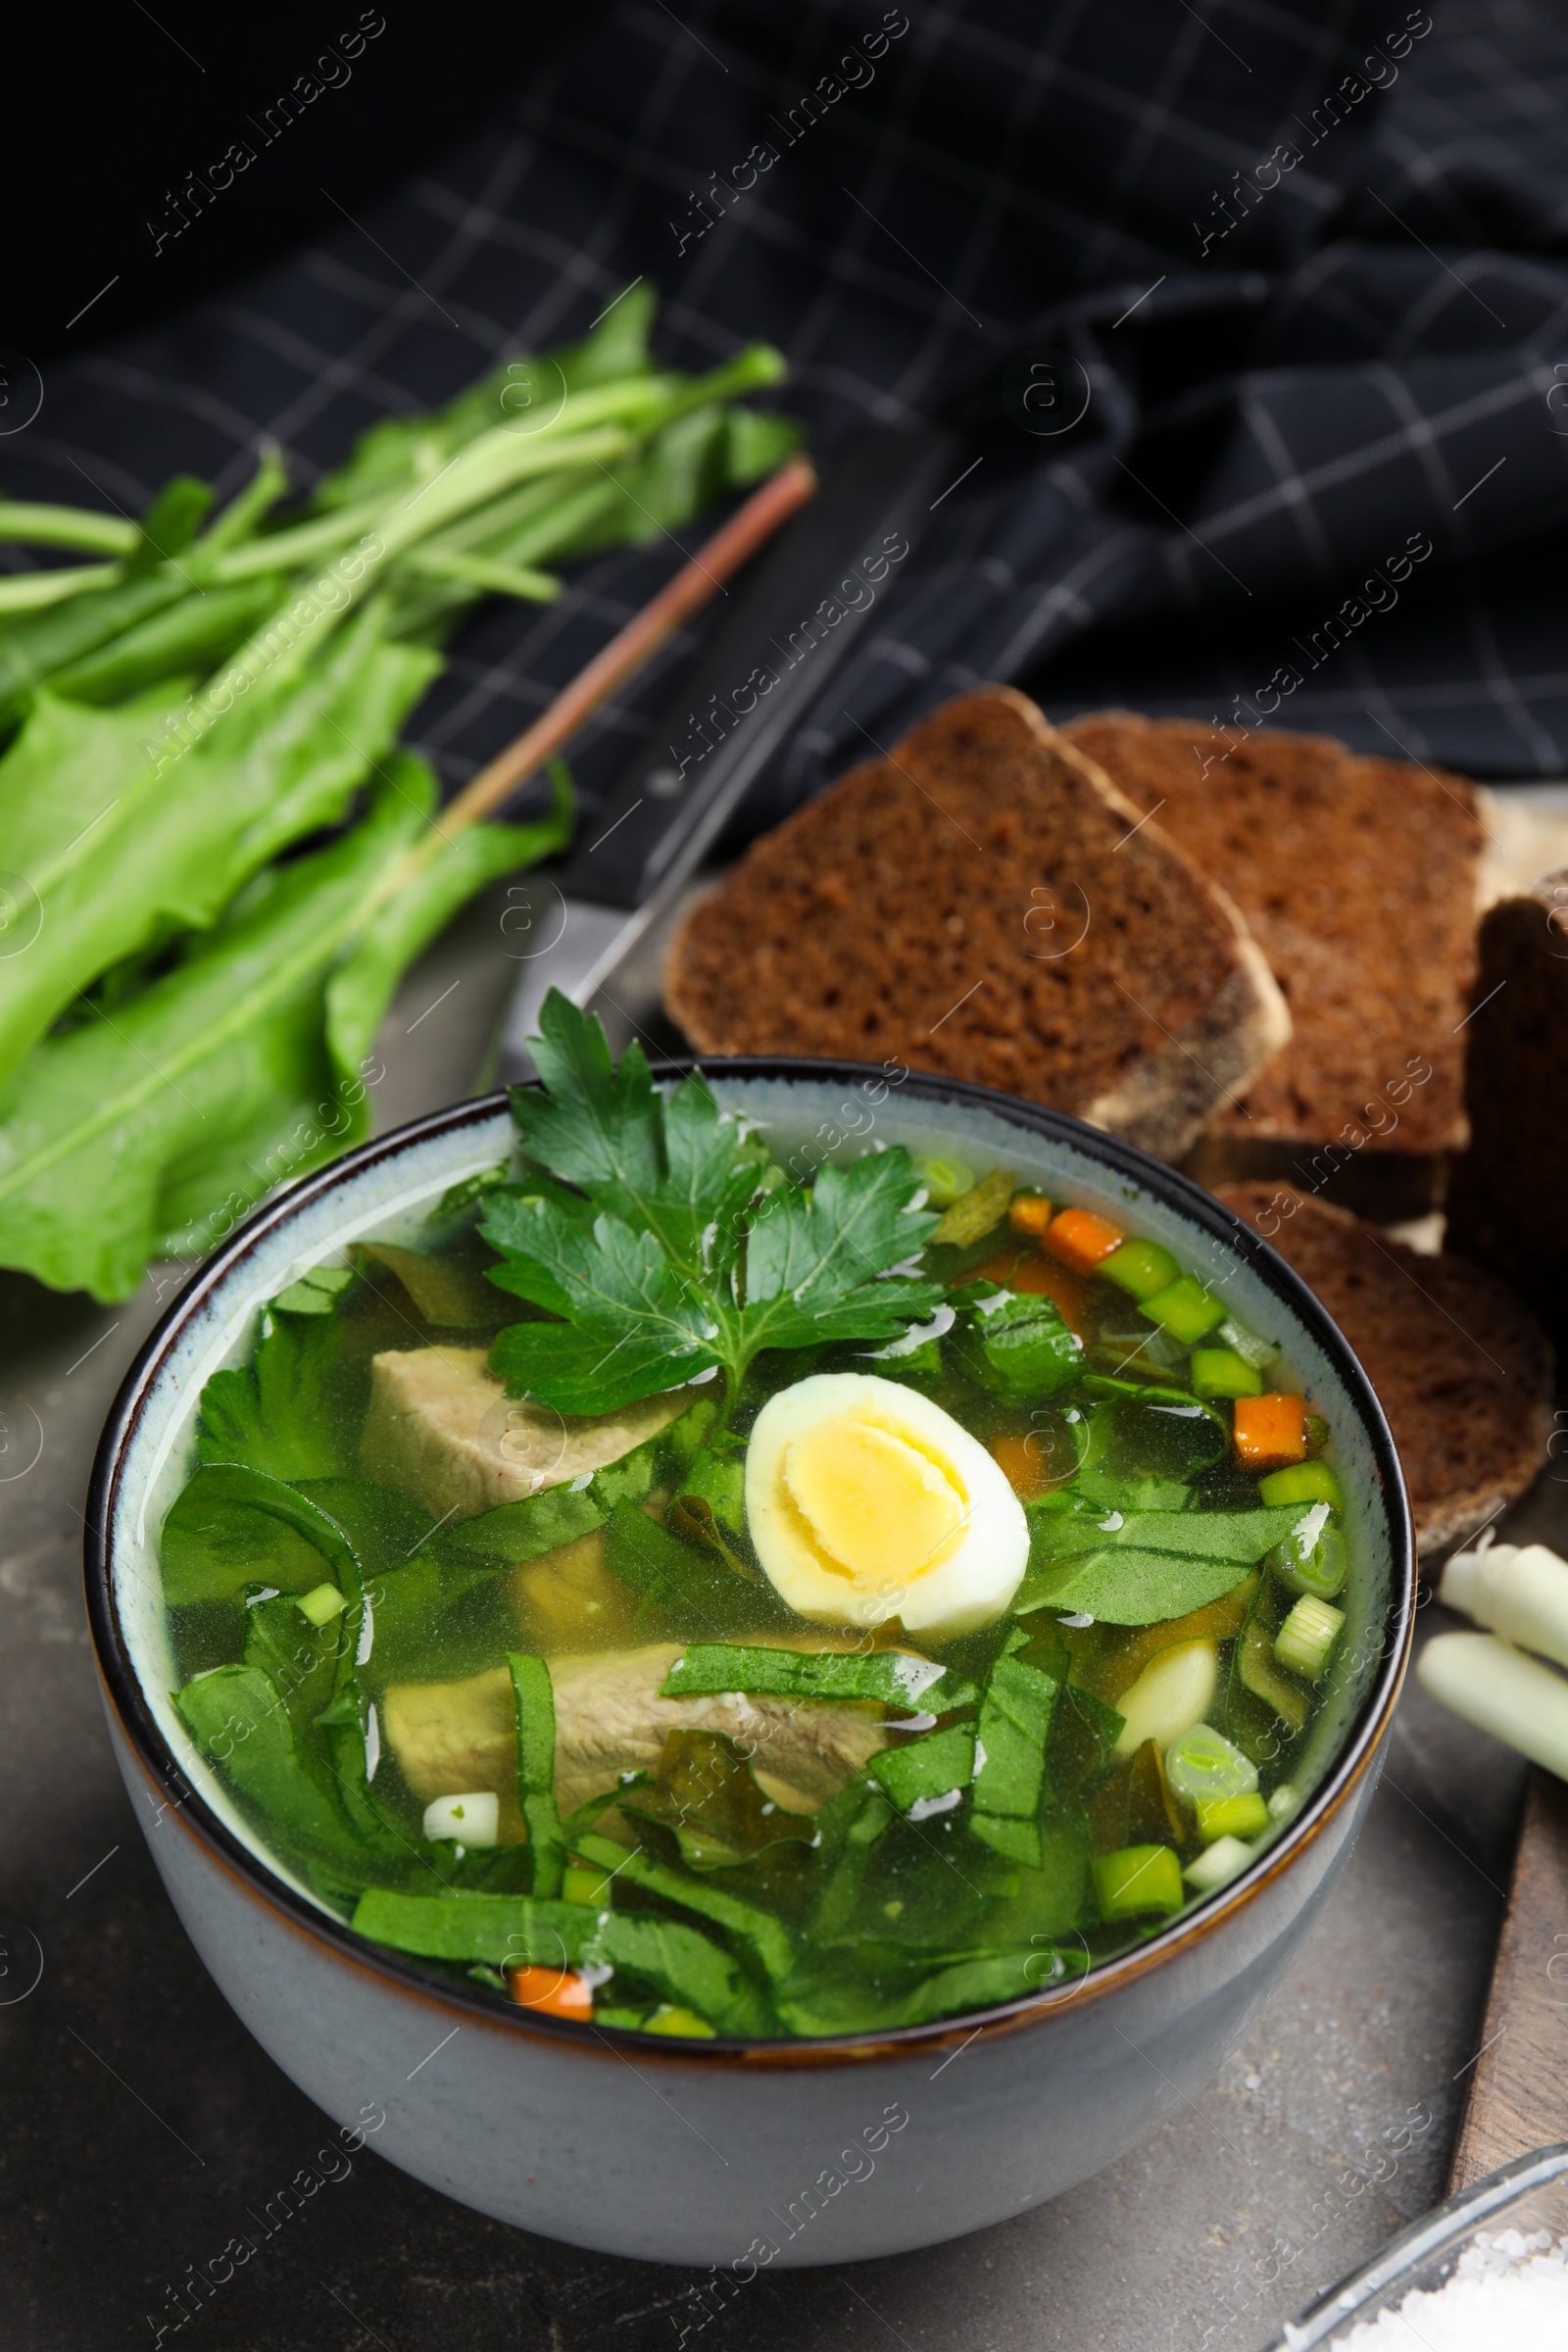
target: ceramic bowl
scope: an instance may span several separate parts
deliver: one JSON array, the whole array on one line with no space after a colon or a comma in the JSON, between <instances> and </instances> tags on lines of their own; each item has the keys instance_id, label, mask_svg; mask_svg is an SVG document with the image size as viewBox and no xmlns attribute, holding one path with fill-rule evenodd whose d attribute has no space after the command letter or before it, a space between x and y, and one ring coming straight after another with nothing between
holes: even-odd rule
<instances>
[{"instance_id":1,"label":"ceramic bowl","mask_svg":"<svg viewBox=\"0 0 1568 2352\"><path fill-rule=\"evenodd\" d=\"M1292 1270L1210 1197L1168 1167L1075 1120L973 1086L847 1064L740 1058L704 1065L721 1101L758 1120L797 1174L879 1139L1013 1168L1021 1181L1102 1209L1167 1245L1219 1287L1241 1317L1281 1337L1292 1375L1334 1426L1353 1553L1348 1625L1301 1782L1309 1797L1278 1841L1201 1907L1083 1978L985 2012L880 2034L786 2044L664 2040L514 2011L357 1936L270 1857L175 1714L156 1551L163 1516L194 1466L196 1403L211 1373L245 1356L263 1304L311 1265L340 1261L355 1239L410 1232L447 1186L507 1156L514 1135L504 1097L481 1099L402 1128L291 1188L238 1229L193 1279L141 1350L111 1414L94 1470L87 1559L88 1610L115 1751L159 1871L190 1937L234 2011L275 2061L333 2120L417 2179L487 2214L571 2243L630 2257L720 2266L729 2293L762 2269L879 2256L958 2236L1055 2196L1145 2138L1214 2075L1309 1934L1370 1801L1411 1635L1415 1569L1403 1487L1383 1412L1345 1340Z\"/></svg>"}]
</instances>

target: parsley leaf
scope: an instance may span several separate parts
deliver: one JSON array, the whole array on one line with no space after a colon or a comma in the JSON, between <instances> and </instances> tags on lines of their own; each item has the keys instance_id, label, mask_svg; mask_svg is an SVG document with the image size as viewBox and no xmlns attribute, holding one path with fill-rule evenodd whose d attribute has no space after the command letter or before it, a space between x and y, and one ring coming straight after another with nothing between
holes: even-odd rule
<instances>
[{"instance_id":1,"label":"parsley leaf","mask_svg":"<svg viewBox=\"0 0 1568 2352\"><path fill-rule=\"evenodd\" d=\"M600 1023L552 991L534 1049L544 1087L514 1090L513 1102L529 1173L488 1199L482 1231L503 1258L488 1278L556 1320L515 1322L499 1335L490 1365L512 1390L567 1414L606 1412L717 1370L726 1374L730 1400L758 1352L853 1339L893 1340L941 1301L941 1287L905 1270L938 1220L911 1207L919 1179L902 1147L866 1156L847 1168L823 1165L808 1195L792 1188L740 1119L721 1109L699 1072L662 1097L637 1045L614 1065Z\"/></svg>"}]
</instances>

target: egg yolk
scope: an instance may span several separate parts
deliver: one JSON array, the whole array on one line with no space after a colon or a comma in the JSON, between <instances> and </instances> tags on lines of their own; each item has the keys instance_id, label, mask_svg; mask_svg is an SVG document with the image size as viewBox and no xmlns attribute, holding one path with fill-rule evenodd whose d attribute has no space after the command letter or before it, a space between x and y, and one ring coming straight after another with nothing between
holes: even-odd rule
<instances>
[{"instance_id":1,"label":"egg yolk","mask_svg":"<svg viewBox=\"0 0 1568 2352\"><path fill-rule=\"evenodd\" d=\"M781 1467L784 1489L822 1565L854 1578L917 1573L936 1565L962 1531L967 1519L966 1498L943 1464L895 1432L860 1419L838 1418L806 1430L787 1446Z\"/></svg>"}]
</instances>

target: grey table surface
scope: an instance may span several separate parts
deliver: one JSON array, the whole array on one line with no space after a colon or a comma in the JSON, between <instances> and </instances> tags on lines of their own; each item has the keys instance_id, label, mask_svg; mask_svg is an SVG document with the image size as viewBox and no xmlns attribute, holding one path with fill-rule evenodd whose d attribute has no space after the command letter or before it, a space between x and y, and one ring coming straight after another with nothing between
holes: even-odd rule
<instances>
[{"instance_id":1,"label":"grey table surface","mask_svg":"<svg viewBox=\"0 0 1568 2352\"><path fill-rule=\"evenodd\" d=\"M862 2267L767 2275L723 2312L698 2299L695 2274L580 2253L474 2216L363 2151L290 2219L178 2332L242 2352L670 2352L685 2343L840 2352L895 2342L932 2352L1254 2352L1287 2318L1441 2196L1478 2034L1511 1859L1525 1768L1407 1686L1368 1824L1309 1944L1218 2080L1145 2145L1071 2194L968 2239ZM175 1287L167 1271L127 1304L107 1310L0 1276L0 1913L9 1932L0 1958L0 2341L8 2352L79 2352L175 2339L171 2291L316 2154L330 2126L250 2039L206 1976L164 1895L110 1756L81 1603L81 1512L96 1435L125 1367ZM467 1093L515 972L492 897L411 974L382 1037L381 1129ZM1568 1486L1544 1478L1508 1523L1568 1547Z\"/></svg>"}]
</instances>

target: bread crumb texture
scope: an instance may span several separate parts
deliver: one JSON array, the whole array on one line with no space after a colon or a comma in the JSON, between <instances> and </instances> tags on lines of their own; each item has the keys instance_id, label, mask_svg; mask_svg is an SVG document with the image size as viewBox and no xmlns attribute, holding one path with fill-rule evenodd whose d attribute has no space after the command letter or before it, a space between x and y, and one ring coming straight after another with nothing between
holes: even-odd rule
<instances>
[{"instance_id":1,"label":"bread crumb texture","mask_svg":"<svg viewBox=\"0 0 1568 2352\"><path fill-rule=\"evenodd\" d=\"M1239 739L1205 724L1104 711L1074 720L1062 732L1100 763L1140 811L1154 810L1174 841L1238 904L1289 1004L1295 1037L1214 1120L1214 1128L1259 1141L1319 1142L1385 1119L1375 1105L1424 1058L1433 1067L1372 1148L1407 1152L1450 1151L1466 1143L1462 1022L1474 974L1477 896L1483 838L1473 788L1462 778L1402 761L1353 755L1330 739L1263 729Z\"/></svg>"},{"instance_id":2,"label":"bread crumb texture","mask_svg":"<svg viewBox=\"0 0 1568 2352\"><path fill-rule=\"evenodd\" d=\"M1544 1458L1551 1423L1552 1350L1539 1323L1502 1281L1454 1254L1421 1254L1348 1212L1286 1186L1247 1182L1218 1188L1218 1197L1283 1253L1325 1306L1359 1358L1387 1414L1408 1488L1419 1551L1431 1552L1470 1533L1531 1486Z\"/></svg>"},{"instance_id":3,"label":"bread crumb texture","mask_svg":"<svg viewBox=\"0 0 1568 2352\"><path fill-rule=\"evenodd\" d=\"M668 1007L699 1051L905 1060L913 1067L975 1082L1079 1112L1199 1021L1238 969L1237 931L1225 908L1153 824L1132 831L1137 816L1022 697L1006 689L983 689L942 707L882 760L856 768L756 844L676 936L665 976Z\"/></svg>"}]
</instances>

